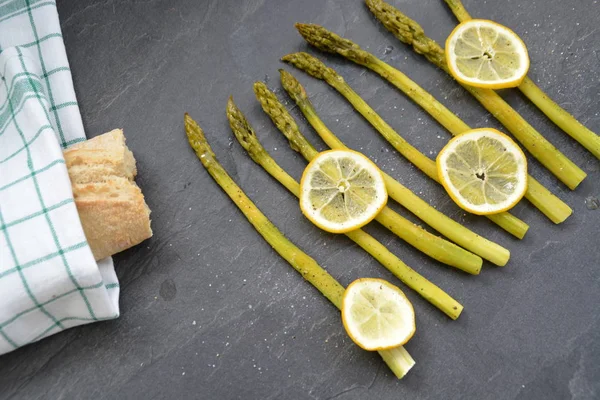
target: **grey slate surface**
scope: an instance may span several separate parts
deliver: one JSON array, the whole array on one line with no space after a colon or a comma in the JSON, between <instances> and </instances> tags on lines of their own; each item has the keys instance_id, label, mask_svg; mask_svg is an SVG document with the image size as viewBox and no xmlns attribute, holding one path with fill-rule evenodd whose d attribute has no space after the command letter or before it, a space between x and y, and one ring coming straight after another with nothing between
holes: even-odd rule
<instances>
[{"instance_id":1,"label":"grey slate surface","mask_svg":"<svg viewBox=\"0 0 600 400\"><path fill-rule=\"evenodd\" d=\"M0 399L131 399L600 399L600 209L588 209L585 198L600 197L600 162L556 128L515 90L503 94L518 111L590 175L576 191L571 192L532 160L531 173L573 207L575 214L562 225L556 227L524 200L513 211L532 226L524 241L517 241L479 217L465 216L441 190L403 160L329 87L277 61L285 53L308 49L293 27L294 21L316 22L353 40L406 73L473 126L499 126L463 89L387 33L359 0L251 1L118 1L58 1L62 27L84 121L89 137L121 126L138 161L139 179L153 213L154 238L114 258L122 285L120 319L79 327L0 357ZM485 264L480 277L458 273L422 255L375 225L367 229L404 260L459 300L466 308L459 320L452 321L407 289L417 313L417 333L406 347L418 363L404 380L396 381L378 356L361 351L345 336L337 311L268 247L203 169L186 143L182 123L184 110L199 121L225 168L280 229L345 284L364 276L382 277L402 286L397 280L349 240L320 232L302 217L295 199L250 160L233 138L224 114L227 97L232 95L277 161L298 178L304 165L260 109L250 87L255 80L265 80L287 101L278 81L277 68L290 69L306 87L326 123L348 143L376 159L381 167L447 214L512 251L512 259L504 269ZM515 29L529 46L532 63L531 77L590 128L599 132L600 52L600 3L596 0L514 0L464 1L474 16L494 19ZM337 69L380 114L422 151L435 156L450 135L399 92L373 74L334 56L325 56L309 49ZM421 23L430 36L442 43L454 25L454 19L441 0L393 0L394 4ZM323 144L294 108L303 131L323 150Z\"/></svg>"}]
</instances>

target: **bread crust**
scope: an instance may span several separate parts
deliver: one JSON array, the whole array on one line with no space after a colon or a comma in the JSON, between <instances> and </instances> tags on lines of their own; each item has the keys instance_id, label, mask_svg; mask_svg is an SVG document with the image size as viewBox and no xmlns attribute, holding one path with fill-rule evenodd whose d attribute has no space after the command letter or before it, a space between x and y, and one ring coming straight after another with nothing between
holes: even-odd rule
<instances>
[{"instance_id":1,"label":"bread crust","mask_svg":"<svg viewBox=\"0 0 600 400\"><path fill-rule=\"evenodd\" d=\"M72 183L81 183L100 182L112 176L120 176L132 180L137 174L136 164L133 154L127 147L125 142L125 138L121 129L116 129L93 138L87 141L78 143L63 152L70 178Z\"/></svg>"},{"instance_id":2,"label":"bread crust","mask_svg":"<svg viewBox=\"0 0 600 400\"><path fill-rule=\"evenodd\" d=\"M140 189L133 180L137 173L134 156L131 151L127 148L122 130L116 129L109 132L73 146L64 152L65 159L72 185L75 202L83 229L95 259L99 260L117 253L136 245L152 236L150 221L150 211Z\"/></svg>"}]
</instances>

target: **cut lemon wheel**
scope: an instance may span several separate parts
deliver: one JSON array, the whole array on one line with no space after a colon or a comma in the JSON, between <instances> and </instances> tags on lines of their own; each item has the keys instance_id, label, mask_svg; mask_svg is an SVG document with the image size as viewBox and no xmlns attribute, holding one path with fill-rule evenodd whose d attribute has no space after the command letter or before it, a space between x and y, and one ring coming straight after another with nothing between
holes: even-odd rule
<instances>
[{"instance_id":1,"label":"cut lemon wheel","mask_svg":"<svg viewBox=\"0 0 600 400\"><path fill-rule=\"evenodd\" d=\"M370 278L363 278L355 281L348 286L343 295L342 314L343 324L349 336L357 345L366 350L374 351L395 348L408 342L416 330L414 309L410 302L399 288L382 279Z\"/></svg>"},{"instance_id":2,"label":"cut lemon wheel","mask_svg":"<svg viewBox=\"0 0 600 400\"><path fill-rule=\"evenodd\" d=\"M358 152L347 150L332 150L322 152L310 162L303 174L300 185L300 206L303 213L311 222L326 231L336 233L343 233L360 228L372 220L382 209L386 205L388 196L381 172L374 163Z\"/></svg>"},{"instance_id":3,"label":"cut lemon wheel","mask_svg":"<svg viewBox=\"0 0 600 400\"><path fill-rule=\"evenodd\" d=\"M524 43L515 32L506 27L492 21L486 20L472 19L459 24L450 35L446 42L446 56L449 69L454 78L462 83L476 87L495 89L514 87L518 86L526 76L530 64L527 50Z\"/></svg>"},{"instance_id":4,"label":"cut lemon wheel","mask_svg":"<svg viewBox=\"0 0 600 400\"><path fill-rule=\"evenodd\" d=\"M450 196L461 208L472 213L482 215L493 214L505 211L516 205L524 195L527 188L527 163L525 155L515 142L501 132L491 128L484 128L469 131L455 137L442 149L437 158L437 164L439 177L443 185Z\"/></svg>"}]
</instances>

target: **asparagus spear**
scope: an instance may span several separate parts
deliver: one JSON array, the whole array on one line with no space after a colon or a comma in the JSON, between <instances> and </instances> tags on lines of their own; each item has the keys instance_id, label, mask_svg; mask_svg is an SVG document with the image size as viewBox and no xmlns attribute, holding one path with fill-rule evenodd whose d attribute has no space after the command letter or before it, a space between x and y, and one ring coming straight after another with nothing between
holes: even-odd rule
<instances>
[{"instance_id":1,"label":"asparagus spear","mask_svg":"<svg viewBox=\"0 0 600 400\"><path fill-rule=\"evenodd\" d=\"M510 257L510 251L476 234L432 207L408 189L383 172L384 178L389 196L395 200L433 228L464 248L499 266L505 265ZM308 161L312 160L318 153L300 132L293 118L270 90L264 84L258 83L255 87L255 93L264 110L271 118L274 123L290 142L293 149L300 152Z\"/></svg>"},{"instance_id":2,"label":"asparagus spear","mask_svg":"<svg viewBox=\"0 0 600 400\"><path fill-rule=\"evenodd\" d=\"M401 90L409 97L424 109L452 134L457 135L470 129L470 127L431 95L405 75L372 55L360 49L357 45L350 41L342 38L320 27L311 26L313 31L311 43L325 43L327 51L333 51L358 63L372 68L391 83ZM530 175L528 181L528 190L525 197L556 224L562 222L572 214L571 208L554 195ZM426 52L431 59L436 59L444 53L432 52ZM307 72L312 74L313 69L307 69ZM424 48L418 51L427 50ZM364 60L373 60L368 62Z\"/></svg>"},{"instance_id":3,"label":"asparagus spear","mask_svg":"<svg viewBox=\"0 0 600 400\"><path fill-rule=\"evenodd\" d=\"M220 164L206 139L202 130L196 122L186 113L185 118L185 128L189 143L207 171L243 213L254 227L273 248L282 257L297 271L339 309L341 309L344 287L338 282L313 259L287 239L255 205L235 183ZM415 362L407 351L402 346L397 348L378 352L396 376L400 379L414 366Z\"/></svg>"},{"instance_id":4,"label":"asparagus spear","mask_svg":"<svg viewBox=\"0 0 600 400\"><path fill-rule=\"evenodd\" d=\"M464 307L435 285L404 263L377 240L359 228L358 230L345 233L348 237L370 254L404 283L453 319L457 319ZM248 153L252 159L289 190L294 196L299 197L301 185L282 169L260 143L254 131L242 113L230 97L227 108L227 115L231 128L240 144Z\"/></svg>"},{"instance_id":5,"label":"asparagus spear","mask_svg":"<svg viewBox=\"0 0 600 400\"><path fill-rule=\"evenodd\" d=\"M288 62L302 70L309 70L314 77L324 80L346 98L361 115L401 154L429 177L439 183L440 182L435 161L426 156L404 139L388 124L354 91L336 71L328 67L316 58L306 53L295 53L283 57L282 60ZM328 140L334 138L339 142L333 133L321 123L321 132L312 122L319 118L306 95L299 82L290 74L282 70L281 79L284 87L289 86L288 93L296 89L297 95L289 94L298 101L303 93L304 99L298 105L311 124L326 143L332 147ZM530 227L524 222L507 212L497 214L490 215L486 217L521 240ZM307 112L310 108L313 112Z\"/></svg>"},{"instance_id":6,"label":"asparagus spear","mask_svg":"<svg viewBox=\"0 0 600 400\"><path fill-rule=\"evenodd\" d=\"M564 131L588 150L600 160L600 136L596 134L582 124L572 115L562 108L555 102L532 81L529 77L526 77L518 88L527 97L551 120ZM462 22L472 18L460 0L444 0L458 20Z\"/></svg>"},{"instance_id":7,"label":"asparagus spear","mask_svg":"<svg viewBox=\"0 0 600 400\"><path fill-rule=\"evenodd\" d=\"M470 274L477 275L481 271L482 259L478 256L438 236L432 234L412 223L387 206L374 218L387 229L409 244L433 258L445 264L452 266ZM248 142L241 143L244 147L248 146L253 147L248 151L254 160L262 166L285 186L295 194L295 184L287 174L278 173L274 175L271 171L278 171L273 165L275 161L267 155L263 156L264 149L258 144L250 143L248 138ZM319 153L306 140L300 133L296 124L292 117L286 114L280 114L280 118L286 119L289 125L290 137L298 137L298 141L305 149L304 153L309 161ZM263 83L255 83L255 92L259 93L261 99L271 99L270 92ZM244 129L252 132L249 126ZM234 113L228 109L228 115ZM238 127L237 131L245 130ZM245 135L245 139L252 135Z\"/></svg>"},{"instance_id":8,"label":"asparagus spear","mask_svg":"<svg viewBox=\"0 0 600 400\"><path fill-rule=\"evenodd\" d=\"M493 90L472 87L467 85L461 85L468 91L497 119L501 122L528 151L560 180L571 189L575 189L586 176L584 172L547 140ZM423 55L440 68L449 73L443 49L434 41L425 35L421 26L390 5L380 0L366 0L366 4L380 22L395 36L404 43L411 45L416 52ZM381 75L386 74L394 77L401 73L387 64L366 52L369 56L363 64ZM303 29L305 38L310 37L318 42L318 34L314 33L315 28L311 26ZM353 52L364 52L357 46L351 42L355 47ZM330 41L325 41L326 45Z\"/></svg>"}]
</instances>

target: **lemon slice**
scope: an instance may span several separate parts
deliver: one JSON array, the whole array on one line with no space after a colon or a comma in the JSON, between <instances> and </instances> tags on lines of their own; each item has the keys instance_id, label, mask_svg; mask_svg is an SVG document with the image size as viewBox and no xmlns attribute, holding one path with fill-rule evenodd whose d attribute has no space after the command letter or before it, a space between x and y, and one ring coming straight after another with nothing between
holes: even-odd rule
<instances>
[{"instance_id":1,"label":"lemon slice","mask_svg":"<svg viewBox=\"0 0 600 400\"><path fill-rule=\"evenodd\" d=\"M343 295L342 314L342 322L349 336L357 345L366 350L384 350L400 346L408 342L416 330L414 309L410 302L399 288L382 279L370 278L363 278L355 281L348 286Z\"/></svg>"},{"instance_id":2,"label":"lemon slice","mask_svg":"<svg viewBox=\"0 0 600 400\"><path fill-rule=\"evenodd\" d=\"M506 27L492 21L486 20L472 19L459 24L450 35L446 42L446 55L448 66L453 77L462 83L476 87L498 89L518 86L526 76L530 63L526 46L516 33Z\"/></svg>"},{"instance_id":3,"label":"lemon slice","mask_svg":"<svg viewBox=\"0 0 600 400\"><path fill-rule=\"evenodd\" d=\"M300 206L303 213L311 222L326 231L336 233L343 233L360 228L372 220L382 209L386 205L388 196L381 172L374 163L360 153L350 150L332 150L322 152L310 162L303 174L300 185Z\"/></svg>"},{"instance_id":4,"label":"lemon slice","mask_svg":"<svg viewBox=\"0 0 600 400\"><path fill-rule=\"evenodd\" d=\"M482 215L493 214L505 211L516 205L524 195L527 188L527 163L525 155L515 142L501 132L491 128L484 128L469 131L455 137L442 149L437 158L438 174L443 185L450 196L461 208L472 213Z\"/></svg>"}]
</instances>

